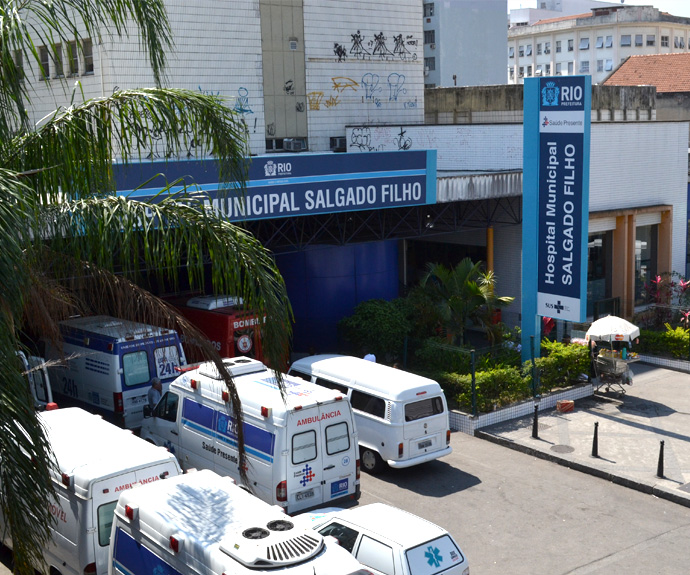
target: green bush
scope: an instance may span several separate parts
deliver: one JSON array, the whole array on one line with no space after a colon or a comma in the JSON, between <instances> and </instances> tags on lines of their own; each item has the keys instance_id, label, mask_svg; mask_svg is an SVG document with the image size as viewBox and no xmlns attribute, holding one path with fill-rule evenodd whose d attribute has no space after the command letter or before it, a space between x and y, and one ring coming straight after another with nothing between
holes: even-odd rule
<instances>
[{"instance_id":1,"label":"green bush","mask_svg":"<svg viewBox=\"0 0 690 575\"><path fill-rule=\"evenodd\" d=\"M547 340L542 340L542 357L535 359L540 374L539 387L539 392L547 392L560 387L565 387L577 383L580 375L589 373L590 365L589 347L575 344L564 344ZM531 372L531 362L526 362L524 368L527 372Z\"/></svg>"},{"instance_id":2,"label":"green bush","mask_svg":"<svg viewBox=\"0 0 690 575\"><path fill-rule=\"evenodd\" d=\"M434 337L425 339L422 343L421 346L415 353L415 365L421 370L442 371L466 374L471 372L471 358L469 350L464 350L455 346L451 346L445 338L439 338Z\"/></svg>"},{"instance_id":3,"label":"green bush","mask_svg":"<svg viewBox=\"0 0 690 575\"><path fill-rule=\"evenodd\" d=\"M648 330L641 330L640 341L635 347L636 351L646 354L684 359L690 357L690 334L689 330L679 326L673 329L669 323L665 324L666 331L661 332Z\"/></svg>"},{"instance_id":4,"label":"green bush","mask_svg":"<svg viewBox=\"0 0 690 575\"><path fill-rule=\"evenodd\" d=\"M529 397L531 393L528 380L523 377L517 368L500 368L486 371L476 372L475 381L477 412L489 412L503 406ZM472 379L471 374L446 373L438 374L439 382L442 386L447 396L453 398L461 409L468 412L472 411Z\"/></svg>"}]
</instances>

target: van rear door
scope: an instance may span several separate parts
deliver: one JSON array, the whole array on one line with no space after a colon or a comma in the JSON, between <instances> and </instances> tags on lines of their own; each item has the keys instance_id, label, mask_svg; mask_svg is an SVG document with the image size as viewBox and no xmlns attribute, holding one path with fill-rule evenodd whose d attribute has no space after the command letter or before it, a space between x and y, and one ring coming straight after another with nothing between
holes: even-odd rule
<instances>
[{"instance_id":1,"label":"van rear door","mask_svg":"<svg viewBox=\"0 0 690 575\"><path fill-rule=\"evenodd\" d=\"M355 492L356 484L356 461L352 417L349 404L344 401L335 401L288 412L288 452L287 486L288 512L293 513L311 506L319 505Z\"/></svg>"},{"instance_id":2,"label":"van rear door","mask_svg":"<svg viewBox=\"0 0 690 575\"><path fill-rule=\"evenodd\" d=\"M428 397L422 396L418 399L405 403L403 407L404 414L403 436L406 442L404 452L406 458L416 457L446 448L446 432L448 428L448 416L443 395L435 395Z\"/></svg>"},{"instance_id":3,"label":"van rear door","mask_svg":"<svg viewBox=\"0 0 690 575\"><path fill-rule=\"evenodd\" d=\"M139 484L147 484L170 477L178 475L179 471L174 460L170 459L146 466L130 470L124 473L94 482L92 486L93 507L92 512L92 524L96 528L89 546L93 546L97 575L108 575L108 558L111 530L116 505L121 492L130 489Z\"/></svg>"}]
</instances>

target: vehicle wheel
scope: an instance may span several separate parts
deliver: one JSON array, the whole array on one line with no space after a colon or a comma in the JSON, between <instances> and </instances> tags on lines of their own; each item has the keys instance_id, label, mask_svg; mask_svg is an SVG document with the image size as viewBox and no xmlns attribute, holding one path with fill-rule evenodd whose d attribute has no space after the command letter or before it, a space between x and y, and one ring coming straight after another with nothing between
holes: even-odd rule
<instances>
[{"instance_id":1,"label":"vehicle wheel","mask_svg":"<svg viewBox=\"0 0 690 575\"><path fill-rule=\"evenodd\" d=\"M386 464L378 453L372 449L368 448L360 448L360 465L363 470L373 475L380 473L386 468Z\"/></svg>"}]
</instances>

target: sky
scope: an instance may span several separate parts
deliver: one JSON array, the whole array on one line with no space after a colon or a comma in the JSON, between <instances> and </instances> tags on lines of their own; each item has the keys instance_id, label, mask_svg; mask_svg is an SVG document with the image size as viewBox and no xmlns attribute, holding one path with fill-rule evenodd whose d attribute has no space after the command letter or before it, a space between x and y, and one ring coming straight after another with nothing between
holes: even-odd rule
<instances>
[{"instance_id":1,"label":"sky","mask_svg":"<svg viewBox=\"0 0 690 575\"><path fill-rule=\"evenodd\" d=\"M624 5L651 5L661 10L676 16L681 16L690 17L690 0L650 0L646 1L634 0L626 0ZM508 9L525 8L536 8L538 5L538 0L508 0ZM616 4L617 0L607 0Z\"/></svg>"}]
</instances>

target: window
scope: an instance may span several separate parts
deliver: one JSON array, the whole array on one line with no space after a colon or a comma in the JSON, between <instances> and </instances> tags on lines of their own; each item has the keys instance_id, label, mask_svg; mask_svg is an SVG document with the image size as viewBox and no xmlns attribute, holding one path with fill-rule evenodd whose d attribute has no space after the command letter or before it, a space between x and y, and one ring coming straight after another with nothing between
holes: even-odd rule
<instances>
[{"instance_id":1,"label":"window","mask_svg":"<svg viewBox=\"0 0 690 575\"><path fill-rule=\"evenodd\" d=\"M97 511L98 527L98 532L99 546L104 547L110 545L110 538L115 509L117 504L117 499L115 501L105 504L99 506Z\"/></svg>"},{"instance_id":2,"label":"window","mask_svg":"<svg viewBox=\"0 0 690 575\"><path fill-rule=\"evenodd\" d=\"M356 552L356 557L359 562L369 567L386 575L395 575L393 556L393 551L391 547L364 534Z\"/></svg>"},{"instance_id":3,"label":"window","mask_svg":"<svg viewBox=\"0 0 690 575\"><path fill-rule=\"evenodd\" d=\"M40 71L41 79L46 80L50 78L50 63L48 47L44 46L39 46L40 67Z\"/></svg>"},{"instance_id":4,"label":"window","mask_svg":"<svg viewBox=\"0 0 690 575\"><path fill-rule=\"evenodd\" d=\"M675 36L674 39L674 48L676 48L676 49L681 47L679 44L679 40L680 40L678 36Z\"/></svg>"},{"instance_id":5,"label":"window","mask_svg":"<svg viewBox=\"0 0 690 575\"><path fill-rule=\"evenodd\" d=\"M123 355L122 360L124 380L124 385L127 387L149 383L151 378L149 370L148 356L146 351L140 351L128 353Z\"/></svg>"},{"instance_id":6,"label":"window","mask_svg":"<svg viewBox=\"0 0 690 575\"><path fill-rule=\"evenodd\" d=\"M604 70L604 60L597 60L597 72L603 72Z\"/></svg>"},{"instance_id":7,"label":"window","mask_svg":"<svg viewBox=\"0 0 690 575\"><path fill-rule=\"evenodd\" d=\"M54 73L56 78L60 78L64 76L63 60L62 53L62 48L61 44L56 44L53 49L54 60L55 68Z\"/></svg>"},{"instance_id":8,"label":"window","mask_svg":"<svg viewBox=\"0 0 690 575\"><path fill-rule=\"evenodd\" d=\"M581 73L588 74L590 66L588 65L590 64L589 60L584 60L580 62L580 67L579 72Z\"/></svg>"},{"instance_id":9,"label":"window","mask_svg":"<svg viewBox=\"0 0 690 575\"><path fill-rule=\"evenodd\" d=\"M424 4L424 17L430 17L434 16L434 3L428 3Z\"/></svg>"},{"instance_id":10,"label":"window","mask_svg":"<svg viewBox=\"0 0 690 575\"><path fill-rule=\"evenodd\" d=\"M589 50L589 38L581 38L580 40L579 49L582 50Z\"/></svg>"},{"instance_id":11,"label":"window","mask_svg":"<svg viewBox=\"0 0 690 575\"><path fill-rule=\"evenodd\" d=\"M313 460L317 457L316 440L316 433L313 429L308 431L294 435L292 439L292 463L296 465Z\"/></svg>"},{"instance_id":12,"label":"window","mask_svg":"<svg viewBox=\"0 0 690 575\"><path fill-rule=\"evenodd\" d=\"M551 74L551 64L546 64L545 67L545 75L547 75L547 76Z\"/></svg>"},{"instance_id":13,"label":"window","mask_svg":"<svg viewBox=\"0 0 690 575\"><path fill-rule=\"evenodd\" d=\"M524 48L524 46L519 46L519 51L518 49L519 57L524 57L525 53Z\"/></svg>"},{"instance_id":14,"label":"window","mask_svg":"<svg viewBox=\"0 0 690 575\"><path fill-rule=\"evenodd\" d=\"M440 572L444 567L438 568L432 561L431 565L428 559L429 550L433 549L434 553L441 557L450 557L454 558L454 562L463 561L463 556L460 550L450 536L446 534L437 538L406 550L405 554L407 562L410 567L410 572L416 575L433 575Z\"/></svg>"},{"instance_id":15,"label":"window","mask_svg":"<svg viewBox=\"0 0 690 575\"><path fill-rule=\"evenodd\" d=\"M685 46L685 41L684 37L679 37L679 48L684 48Z\"/></svg>"},{"instance_id":16,"label":"window","mask_svg":"<svg viewBox=\"0 0 690 575\"><path fill-rule=\"evenodd\" d=\"M178 374L178 369L180 366L180 361L178 349L175 345L170 346L165 346L154 349L154 359L156 367L157 376L160 378L169 378Z\"/></svg>"},{"instance_id":17,"label":"window","mask_svg":"<svg viewBox=\"0 0 690 575\"><path fill-rule=\"evenodd\" d=\"M605 48L609 48L613 47L613 36L606 36L605 47Z\"/></svg>"},{"instance_id":18,"label":"window","mask_svg":"<svg viewBox=\"0 0 690 575\"><path fill-rule=\"evenodd\" d=\"M510 66L512 67L509 67L509 79L512 80L514 79L514 67Z\"/></svg>"},{"instance_id":19,"label":"window","mask_svg":"<svg viewBox=\"0 0 690 575\"><path fill-rule=\"evenodd\" d=\"M641 34L636 34L635 37L635 46L638 47L643 45L643 35Z\"/></svg>"},{"instance_id":20,"label":"window","mask_svg":"<svg viewBox=\"0 0 690 575\"><path fill-rule=\"evenodd\" d=\"M426 57L428 58L424 58L424 61L425 71L431 71L435 70L435 57Z\"/></svg>"},{"instance_id":21,"label":"window","mask_svg":"<svg viewBox=\"0 0 690 575\"><path fill-rule=\"evenodd\" d=\"M665 36L663 34L660 38L660 42L662 47L669 47L669 36Z\"/></svg>"},{"instance_id":22,"label":"window","mask_svg":"<svg viewBox=\"0 0 690 575\"><path fill-rule=\"evenodd\" d=\"M167 421L174 422L177 420L177 412L179 401L179 397L176 393L168 392L163 395L163 396L153 411L154 416Z\"/></svg>"},{"instance_id":23,"label":"window","mask_svg":"<svg viewBox=\"0 0 690 575\"><path fill-rule=\"evenodd\" d=\"M342 384L334 382L324 378L317 377L315 381L316 384L326 388L336 390L347 396L348 391L348 387ZM296 373L294 374L301 377L307 381L310 381L307 376L306 378L300 374Z\"/></svg>"},{"instance_id":24,"label":"window","mask_svg":"<svg viewBox=\"0 0 690 575\"><path fill-rule=\"evenodd\" d=\"M656 44L656 36L654 35L647 35L646 45L649 47L650 46L655 46Z\"/></svg>"},{"instance_id":25,"label":"window","mask_svg":"<svg viewBox=\"0 0 690 575\"><path fill-rule=\"evenodd\" d=\"M563 75L562 74L562 64L560 63L556 63L555 66L555 72L557 76Z\"/></svg>"},{"instance_id":26,"label":"window","mask_svg":"<svg viewBox=\"0 0 690 575\"><path fill-rule=\"evenodd\" d=\"M611 71L613 66L613 60L611 59L606 59L605 64L605 71Z\"/></svg>"},{"instance_id":27,"label":"window","mask_svg":"<svg viewBox=\"0 0 690 575\"><path fill-rule=\"evenodd\" d=\"M424 31L424 43L427 44L435 43L435 30L428 30Z\"/></svg>"},{"instance_id":28,"label":"window","mask_svg":"<svg viewBox=\"0 0 690 575\"><path fill-rule=\"evenodd\" d=\"M566 42L568 42L568 50L569 52L574 50L574 40L572 39L570 39Z\"/></svg>"},{"instance_id":29,"label":"window","mask_svg":"<svg viewBox=\"0 0 690 575\"><path fill-rule=\"evenodd\" d=\"M532 54L532 45L530 44L526 46L525 53L526 56L531 56Z\"/></svg>"},{"instance_id":30,"label":"window","mask_svg":"<svg viewBox=\"0 0 690 575\"><path fill-rule=\"evenodd\" d=\"M411 403L405 405L405 421L407 422L414 421L436 415L443 414L444 412L443 402L441 397L434 397Z\"/></svg>"},{"instance_id":31,"label":"window","mask_svg":"<svg viewBox=\"0 0 690 575\"><path fill-rule=\"evenodd\" d=\"M78 51L77 42L70 42L67 46L68 55L67 53L69 68L69 72L70 76L74 76L78 75L79 71L79 55Z\"/></svg>"},{"instance_id":32,"label":"window","mask_svg":"<svg viewBox=\"0 0 690 575\"><path fill-rule=\"evenodd\" d=\"M601 37L597 37L595 47L598 48L603 48L604 44L604 38L603 36Z\"/></svg>"},{"instance_id":33,"label":"window","mask_svg":"<svg viewBox=\"0 0 690 575\"><path fill-rule=\"evenodd\" d=\"M289 373L289 375L296 377L308 382L311 382L311 376L305 373L292 369L291 369Z\"/></svg>"},{"instance_id":34,"label":"window","mask_svg":"<svg viewBox=\"0 0 690 575\"><path fill-rule=\"evenodd\" d=\"M82 44L82 50L84 62L84 68L83 75L94 74L93 53L93 45L91 39L85 39Z\"/></svg>"},{"instance_id":35,"label":"window","mask_svg":"<svg viewBox=\"0 0 690 575\"><path fill-rule=\"evenodd\" d=\"M550 54L551 50L551 43L549 42L545 42L544 47L544 54Z\"/></svg>"},{"instance_id":36,"label":"window","mask_svg":"<svg viewBox=\"0 0 690 575\"><path fill-rule=\"evenodd\" d=\"M536 46L536 53L537 55L541 55L542 53L542 45L541 43L537 43Z\"/></svg>"},{"instance_id":37,"label":"window","mask_svg":"<svg viewBox=\"0 0 690 575\"><path fill-rule=\"evenodd\" d=\"M353 389L351 397L351 404L353 408L368 414L381 418L385 418L385 401L382 399L366 393Z\"/></svg>"},{"instance_id":38,"label":"window","mask_svg":"<svg viewBox=\"0 0 690 575\"><path fill-rule=\"evenodd\" d=\"M568 71L568 75L573 75L574 67L574 63L571 61L569 61L567 67Z\"/></svg>"},{"instance_id":39,"label":"window","mask_svg":"<svg viewBox=\"0 0 690 575\"><path fill-rule=\"evenodd\" d=\"M353 529L349 527L336 522L334 522L318 531L323 536L331 535L337 539L340 546L347 550L348 552L352 553L356 541L359 533Z\"/></svg>"},{"instance_id":40,"label":"window","mask_svg":"<svg viewBox=\"0 0 690 575\"><path fill-rule=\"evenodd\" d=\"M559 40L560 41L556 41L556 53L561 53L561 41Z\"/></svg>"},{"instance_id":41,"label":"window","mask_svg":"<svg viewBox=\"0 0 690 575\"><path fill-rule=\"evenodd\" d=\"M519 69L519 76L520 78L524 77L524 67L520 66Z\"/></svg>"},{"instance_id":42,"label":"window","mask_svg":"<svg viewBox=\"0 0 690 575\"><path fill-rule=\"evenodd\" d=\"M514 52L515 54L514 47L510 46L512 47L509 47L509 58L514 58Z\"/></svg>"},{"instance_id":43,"label":"window","mask_svg":"<svg viewBox=\"0 0 690 575\"><path fill-rule=\"evenodd\" d=\"M326 451L328 455L334 455L346 451L350 448L350 440L347 422L340 422L340 423L332 425L326 427L325 431L326 441Z\"/></svg>"},{"instance_id":44,"label":"window","mask_svg":"<svg viewBox=\"0 0 690 575\"><path fill-rule=\"evenodd\" d=\"M542 68L543 68L541 64L537 64L535 72L537 76L541 76L543 71Z\"/></svg>"},{"instance_id":45,"label":"window","mask_svg":"<svg viewBox=\"0 0 690 575\"><path fill-rule=\"evenodd\" d=\"M533 66L529 65L527 67L527 76L530 77L532 76L532 67Z\"/></svg>"},{"instance_id":46,"label":"window","mask_svg":"<svg viewBox=\"0 0 690 575\"><path fill-rule=\"evenodd\" d=\"M631 35L621 35L620 44L621 47L627 47L631 46Z\"/></svg>"}]
</instances>

